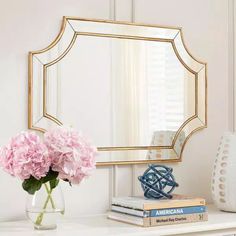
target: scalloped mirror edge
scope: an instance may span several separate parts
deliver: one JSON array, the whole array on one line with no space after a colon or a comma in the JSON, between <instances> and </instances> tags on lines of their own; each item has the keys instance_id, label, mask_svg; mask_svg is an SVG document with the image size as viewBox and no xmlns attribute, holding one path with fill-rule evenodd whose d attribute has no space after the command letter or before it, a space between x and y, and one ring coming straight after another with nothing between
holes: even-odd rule
<instances>
[{"instance_id":1,"label":"scalloped mirror edge","mask_svg":"<svg viewBox=\"0 0 236 236\"><path fill-rule=\"evenodd\" d=\"M207 127L207 63L197 60L188 50L184 41L182 28L178 27L164 26L149 24L132 23L128 22L107 20L89 19L73 17L68 17L64 16L59 34L51 44L42 50L33 51L29 52L28 59L28 128L40 132L45 132L47 128L35 124L33 120L33 69L33 57L36 55L42 54L48 51L58 44L58 43L62 38L66 28L67 24L71 24L70 21L82 21L104 23L137 26L152 27L172 30L176 30L177 33L171 38L147 38L146 40L158 41L162 40L166 42L170 42L178 59L185 68L195 75L195 114L186 120L180 127L176 133L171 146L147 146L125 147L98 147L98 151L115 151L136 150L171 149L175 152L175 143L182 130L190 123L198 122L192 128L190 125L189 131L182 145L178 158L168 159L147 160L117 161L97 162L97 166L118 165L160 163L181 162L184 148L189 138L196 132ZM65 56L69 52L73 45L73 42L79 33L78 31L75 31L69 45L60 56L51 62L43 64L42 72L43 76L43 83L45 87L45 74L48 64L56 62ZM44 90L42 115L40 118L41 121L46 120L46 122L52 122L62 126L62 123L54 117L47 113L45 94L45 88ZM188 58L202 66L199 69L192 69L186 62L180 52L182 50ZM203 78L201 82L201 86L204 87L204 91L200 100L198 88L198 77L203 70ZM199 112L199 104L203 106L203 110ZM127 39L127 35L123 37ZM117 37L121 37L119 34Z\"/></svg>"}]
</instances>

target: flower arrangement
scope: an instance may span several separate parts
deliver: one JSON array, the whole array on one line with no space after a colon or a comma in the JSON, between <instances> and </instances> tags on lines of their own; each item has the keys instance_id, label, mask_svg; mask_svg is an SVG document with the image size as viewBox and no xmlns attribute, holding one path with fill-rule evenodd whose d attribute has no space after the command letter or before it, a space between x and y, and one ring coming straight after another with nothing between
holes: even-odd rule
<instances>
[{"instance_id":1,"label":"flower arrangement","mask_svg":"<svg viewBox=\"0 0 236 236\"><path fill-rule=\"evenodd\" d=\"M45 184L48 194L45 204L50 200L53 205L53 201L50 195L53 190L58 184L60 179L71 184L78 184L86 177L91 175L91 173L95 168L95 162L96 148L92 146L86 139L77 132L71 128L58 127L45 133L42 141L39 136L32 132L22 132L11 138L10 143L0 148L0 165L6 172L15 177L20 178L23 182L21 187L30 194L33 194L37 191ZM41 223L42 213L36 221L37 225ZM47 186L46 183L49 184L50 190Z\"/></svg>"}]
</instances>

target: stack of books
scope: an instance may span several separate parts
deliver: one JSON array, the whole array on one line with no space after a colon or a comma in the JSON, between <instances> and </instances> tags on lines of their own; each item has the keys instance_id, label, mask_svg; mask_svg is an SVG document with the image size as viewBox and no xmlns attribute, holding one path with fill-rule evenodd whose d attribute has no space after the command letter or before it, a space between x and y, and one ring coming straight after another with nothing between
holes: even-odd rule
<instances>
[{"instance_id":1,"label":"stack of books","mask_svg":"<svg viewBox=\"0 0 236 236\"><path fill-rule=\"evenodd\" d=\"M181 195L173 195L173 199L155 200L145 199L142 197L121 197L113 198L112 201L111 211L108 214L108 218L119 221L145 227L165 225L175 224L182 223L191 223L196 222L207 221L208 216L207 211L205 204L205 200L202 198L194 198L188 197Z\"/></svg>"}]
</instances>

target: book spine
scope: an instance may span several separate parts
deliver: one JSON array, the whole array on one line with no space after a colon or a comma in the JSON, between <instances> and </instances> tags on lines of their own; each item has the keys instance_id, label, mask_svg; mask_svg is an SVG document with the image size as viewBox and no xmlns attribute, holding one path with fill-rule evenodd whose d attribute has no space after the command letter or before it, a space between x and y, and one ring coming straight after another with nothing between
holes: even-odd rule
<instances>
[{"instance_id":1,"label":"book spine","mask_svg":"<svg viewBox=\"0 0 236 236\"><path fill-rule=\"evenodd\" d=\"M202 213L206 212L206 206L194 206L192 207L186 207L178 208L174 208L158 209L150 210L150 217L159 217L163 216L178 215L192 214L197 213Z\"/></svg>"},{"instance_id":2,"label":"book spine","mask_svg":"<svg viewBox=\"0 0 236 236\"><path fill-rule=\"evenodd\" d=\"M198 222L207 221L208 217L207 213L206 212L204 213L189 214L183 215L176 215L160 217L150 217L150 226L154 226L167 225L185 223L189 223Z\"/></svg>"},{"instance_id":3,"label":"book spine","mask_svg":"<svg viewBox=\"0 0 236 236\"><path fill-rule=\"evenodd\" d=\"M198 222L207 221L208 217L207 213L199 213L193 214L179 215L160 217L148 217L144 218L120 213L112 212L108 213L108 218L111 219L122 222L141 226L146 227L154 226L171 225L183 223L191 223Z\"/></svg>"},{"instance_id":4,"label":"book spine","mask_svg":"<svg viewBox=\"0 0 236 236\"><path fill-rule=\"evenodd\" d=\"M195 206L191 207L175 208L157 209L151 210L149 211L132 209L132 208L123 207L112 205L110 209L114 212L122 213L135 216L142 217L158 217L174 215L195 214L193 213L202 213L206 212L206 206Z\"/></svg>"},{"instance_id":5,"label":"book spine","mask_svg":"<svg viewBox=\"0 0 236 236\"><path fill-rule=\"evenodd\" d=\"M177 201L174 200L170 202L162 202L158 204L146 204L145 203L143 211L144 210L160 209L173 208L187 207L198 206L204 206L205 204L205 200L201 199L191 199L193 200Z\"/></svg>"},{"instance_id":6,"label":"book spine","mask_svg":"<svg viewBox=\"0 0 236 236\"><path fill-rule=\"evenodd\" d=\"M153 202L146 203L142 201L141 202L137 201L127 201L114 198L113 200L112 198L112 205L129 208L141 210L147 210L145 211L156 209L176 208L186 207L199 206L204 206L205 204L205 200L201 198L191 199L181 199L165 200L157 202L153 201Z\"/></svg>"}]
</instances>

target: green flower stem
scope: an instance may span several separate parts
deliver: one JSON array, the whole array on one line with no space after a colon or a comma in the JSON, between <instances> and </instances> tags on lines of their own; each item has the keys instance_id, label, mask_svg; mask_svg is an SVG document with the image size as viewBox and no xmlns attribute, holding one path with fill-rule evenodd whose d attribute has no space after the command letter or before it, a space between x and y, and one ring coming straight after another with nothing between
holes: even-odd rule
<instances>
[{"instance_id":1,"label":"green flower stem","mask_svg":"<svg viewBox=\"0 0 236 236\"><path fill-rule=\"evenodd\" d=\"M55 204L51 195L52 191L52 189L49 189L46 183L44 185L48 194L49 198L50 201L53 209L57 208L55 206Z\"/></svg>"},{"instance_id":2,"label":"green flower stem","mask_svg":"<svg viewBox=\"0 0 236 236\"><path fill-rule=\"evenodd\" d=\"M49 201L49 199L52 205L52 208L55 209L55 205L53 200L51 196L52 190L54 189L50 189L50 191L48 187L46 184L46 182L44 185L46 189L48 195L45 202L43 206L43 211L40 213L39 214L36 220L35 224L37 225L41 225L43 218L45 212L44 211L47 207Z\"/></svg>"}]
</instances>

